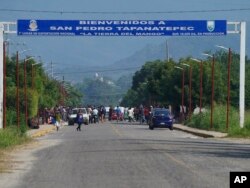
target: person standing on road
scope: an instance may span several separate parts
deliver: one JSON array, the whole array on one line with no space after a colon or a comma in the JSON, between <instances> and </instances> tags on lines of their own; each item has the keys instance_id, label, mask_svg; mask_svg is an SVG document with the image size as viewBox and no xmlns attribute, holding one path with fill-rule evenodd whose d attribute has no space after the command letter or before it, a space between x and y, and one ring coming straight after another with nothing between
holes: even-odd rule
<instances>
[{"instance_id":1,"label":"person standing on road","mask_svg":"<svg viewBox=\"0 0 250 188\"><path fill-rule=\"evenodd\" d=\"M61 122L61 116L59 111L56 111L55 118L56 122L55 125L58 132Z\"/></svg>"},{"instance_id":2,"label":"person standing on road","mask_svg":"<svg viewBox=\"0 0 250 188\"><path fill-rule=\"evenodd\" d=\"M105 122L104 121L105 109L105 108L106 107L102 106L100 108L100 115L101 123Z\"/></svg>"},{"instance_id":3,"label":"person standing on road","mask_svg":"<svg viewBox=\"0 0 250 188\"><path fill-rule=\"evenodd\" d=\"M145 120L144 113L144 108L142 104L141 104L139 108L139 114L140 124L143 124Z\"/></svg>"},{"instance_id":4,"label":"person standing on road","mask_svg":"<svg viewBox=\"0 0 250 188\"><path fill-rule=\"evenodd\" d=\"M81 126L84 120L83 117L82 111L80 109L77 115L77 119L76 117L78 126L76 130L79 131L81 131Z\"/></svg>"},{"instance_id":5,"label":"person standing on road","mask_svg":"<svg viewBox=\"0 0 250 188\"><path fill-rule=\"evenodd\" d=\"M109 121L112 121L113 108L114 107L110 106L109 111Z\"/></svg>"},{"instance_id":6,"label":"person standing on road","mask_svg":"<svg viewBox=\"0 0 250 188\"><path fill-rule=\"evenodd\" d=\"M94 123L99 123L98 112L98 110L94 107L93 111L93 115Z\"/></svg>"},{"instance_id":7,"label":"person standing on road","mask_svg":"<svg viewBox=\"0 0 250 188\"><path fill-rule=\"evenodd\" d=\"M117 118L117 123L120 119L121 121L121 110L119 106L117 106L116 110Z\"/></svg>"},{"instance_id":8,"label":"person standing on road","mask_svg":"<svg viewBox=\"0 0 250 188\"><path fill-rule=\"evenodd\" d=\"M135 121L134 120L134 113L133 108L130 107L128 111L128 116L129 122Z\"/></svg>"},{"instance_id":9,"label":"person standing on road","mask_svg":"<svg viewBox=\"0 0 250 188\"><path fill-rule=\"evenodd\" d=\"M145 107L144 110L144 115L146 123L148 124L149 121L150 111L148 107Z\"/></svg>"}]
</instances>

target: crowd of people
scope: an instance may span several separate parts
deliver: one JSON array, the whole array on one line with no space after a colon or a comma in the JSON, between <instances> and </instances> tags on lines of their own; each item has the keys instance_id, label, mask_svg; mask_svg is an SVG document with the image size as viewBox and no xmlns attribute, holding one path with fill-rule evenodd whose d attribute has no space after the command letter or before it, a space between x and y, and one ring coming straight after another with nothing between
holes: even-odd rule
<instances>
[{"instance_id":1,"label":"crowd of people","mask_svg":"<svg viewBox=\"0 0 250 188\"><path fill-rule=\"evenodd\" d=\"M89 123L97 123L101 122L102 123L107 120L110 121L124 121L126 120L130 122L140 121L141 123L148 122L150 114L151 111L153 107L152 106L148 107L143 107L143 105L141 105L137 107L122 107L118 106L114 107L110 106L109 107L99 106L101 107L89 106L87 107L87 111L89 115Z\"/></svg>"},{"instance_id":2,"label":"crowd of people","mask_svg":"<svg viewBox=\"0 0 250 188\"><path fill-rule=\"evenodd\" d=\"M89 117L89 124L98 123L102 123L106 121L124 121L133 122L148 123L151 111L152 111L153 107L154 106L143 106L142 104L135 107L123 107L119 106L113 107L112 106L106 107L102 105L98 107L89 105L85 108ZM39 116L42 122L40 123L45 124L52 124L56 126L58 131L60 125L63 121L66 122L68 121L69 115L73 113L74 108L70 107L60 106L54 106L56 107L49 108L45 108L39 111ZM78 114L77 119L79 115L80 114ZM77 120L76 123L78 123ZM80 129L79 127L78 130Z\"/></svg>"}]
</instances>

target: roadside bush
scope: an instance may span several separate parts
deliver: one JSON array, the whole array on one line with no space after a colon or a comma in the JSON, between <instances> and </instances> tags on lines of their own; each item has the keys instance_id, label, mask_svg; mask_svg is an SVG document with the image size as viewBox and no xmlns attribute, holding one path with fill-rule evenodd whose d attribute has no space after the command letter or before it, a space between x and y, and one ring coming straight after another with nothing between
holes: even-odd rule
<instances>
[{"instance_id":1,"label":"roadside bush","mask_svg":"<svg viewBox=\"0 0 250 188\"><path fill-rule=\"evenodd\" d=\"M197 115L193 115L190 121L187 121L186 124L191 127L200 128L198 129L213 130L223 132L227 132L226 125L226 106L222 105L215 105L214 109L213 120L213 127L214 128L210 129L210 119L211 115L210 111L210 107L206 109L209 109L205 112ZM229 126L228 132L233 131L238 128L239 128L239 116L238 111L232 107L230 108L229 117L229 123L228 128Z\"/></svg>"},{"instance_id":2,"label":"roadside bush","mask_svg":"<svg viewBox=\"0 0 250 188\"><path fill-rule=\"evenodd\" d=\"M248 112L246 112L245 117L245 127L250 130L250 111Z\"/></svg>"},{"instance_id":3,"label":"roadside bush","mask_svg":"<svg viewBox=\"0 0 250 188\"><path fill-rule=\"evenodd\" d=\"M210 120L211 114L209 110L208 110L204 113L199 114L197 115L193 115L190 121L187 121L184 123L191 127L207 130L211 130L223 132L227 132L229 137L246 137L250 138L250 112L247 112L245 116L245 123L244 128L240 128L239 123L239 114L237 110L235 108L231 107L229 115L229 120L228 131L226 128L226 106L220 105L216 105L214 109L213 122L213 127L214 128L210 129Z\"/></svg>"},{"instance_id":4,"label":"roadside bush","mask_svg":"<svg viewBox=\"0 0 250 188\"><path fill-rule=\"evenodd\" d=\"M28 94L29 98L28 97L29 111L29 117L33 117L37 115L38 109L38 103L39 97L37 92L36 91L28 90Z\"/></svg>"},{"instance_id":5,"label":"roadside bush","mask_svg":"<svg viewBox=\"0 0 250 188\"><path fill-rule=\"evenodd\" d=\"M7 125L7 126L11 126L16 124L16 119L17 115L16 117L16 111L15 110L9 109L10 110L7 109L6 117L7 123L6 121Z\"/></svg>"},{"instance_id":6,"label":"roadside bush","mask_svg":"<svg viewBox=\"0 0 250 188\"><path fill-rule=\"evenodd\" d=\"M250 138L250 112L246 112L245 117L245 123L243 128L241 128L238 126L232 127L229 132L228 135L232 137L241 137Z\"/></svg>"},{"instance_id":7,"label":"roadside bush","mask_svg":"<svg viewBox=\"0 0 250 188\"><path fill-rule=\"evenodd\" d=\"M20 130L20 135L23 136L25 135L28 129L26 125L23 123L20 125L20 128L19 132Z\"/></svg>"},{"instance_id":8,"label":"roadside bush","mask_svg":"<svg viewBox=\"0 0 250 188\"><path fill-rule=\"evenodd\" d=\"M5 129L0 130L0 148L5 148L10 147L12 146L21 144L29 140L29 138L19 130L18 131L17 127L12 126Z\"/></svg>"}]
</instances>

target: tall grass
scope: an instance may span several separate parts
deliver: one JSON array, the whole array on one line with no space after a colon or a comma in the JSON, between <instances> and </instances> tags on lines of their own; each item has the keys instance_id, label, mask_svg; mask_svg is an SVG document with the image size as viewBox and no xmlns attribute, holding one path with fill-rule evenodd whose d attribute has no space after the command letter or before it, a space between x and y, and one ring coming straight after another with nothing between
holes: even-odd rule
<instances>
[{"instance_id":1,"label":"tall grass","mask_svg":"<svg viewBox=\"0 0 250 188\"><path fill-rule=\"evenodd\" d=\"M0 149L3 148L11 147L12 146L21 144L29 140L30 139L26 136L25 131L24 131L21 129L16 129L18 128L13 126L5 129L0 130Z\"/></svg>"},{"instance_id":2,"label":"tall grass","mask_svg":"<svg viewBox=\"0 0 250 188\"><path fill-rule=\"evenodd\" d=\"M229 136L236 137L250 137L250 112L247 112L246 115L245 125L243 129L239 127L239 115L238 111L234 108L232 107L230 108L229 117L229 122L228 127L227 129L226 122L226 116L227 118L226 111L226 106L220 105L216 105L214 109L213 117L213 121L212 128L210 128L210 116L211 118L210 108L206 108L209 109L205 112L197 115L193 115L190 121L185 122L188 126L206 130L211 130L223 132L227 132Z\"/></svg>"},{"instance_id":3,"label":"tall grass","mask_svg":"<svg viewBox=\"0 0 250 188\"><path fill-rule=\"evenodd\" d=\"M250 138L250 112L246 112L245 117L245 123L243 128L238 127L240 126L234 127L232 128L228 134L230 136L235 137L239 137Z\"/></svg>"}]
</instances>

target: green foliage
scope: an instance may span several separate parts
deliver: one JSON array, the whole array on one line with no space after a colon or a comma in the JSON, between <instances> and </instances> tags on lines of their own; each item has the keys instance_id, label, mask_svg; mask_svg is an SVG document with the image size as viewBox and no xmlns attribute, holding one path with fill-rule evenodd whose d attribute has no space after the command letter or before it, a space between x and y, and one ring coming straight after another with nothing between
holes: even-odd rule
<instances>
[{"instance_id":1,"label":"green foliage","mask_svg":"<svg viewBox=\"0 0 250 188\"><path fill-rule=\"evenodd\" d=\"M239 123L239 115L238 111L234 108L230 108L228 129L227 131L226 124L226 106L224 105L219 105L215 107L213 119L213 127L214 128L210 129L210 118L211 116L210 111L205 112L207 113L202 113L197 115L193 115L190 121L189 120L185 121L188 126L197 128L201 129L218 131L223 132L227 132L229 137L249 137L250 139L250 120L249 111L246 115L246 120L244 128L240 128Z\"/></svg>"},{"instance_id":2,"label":"green foliage","mask_svg":"<svg viewBox=\"0 0 250 188\"><path fill-rule=\"evenodd\" d=\"M118 86L113 82L107 78L100 78L98 77L94 79L87 79L77 85L76 86L81 93L84 93L84 97L82 103L84 102L85 105L94 105L98 106L99 105L103 105L107 106L111 105L115 106L119 104L119 100L122 98L123 94L124 91Z\"/></svg>"},{"instance_id":3,"label":"green foliage","mask_svg":"<svg viewBox=\"0 0 250 188\"><path fill-rule=\"evenodd\" d=\"M26 68L26 85L27 97L28 111L29 117L33 117L37 115L38 109L46 107L52 107L62 102L63 94L61 91L61 83L53 79L48 78L42 66L38 65L33 67L33 75L32 72L32 64L38 63L33 59L27 61ZM6 113L7 121L7 127L12 126L17 124L16 119L17 84L16 81L16 58L14 55L11 59L7 57L7 61L6 90L6 99L7 115ZM24 117L25 109L25 98L24 93L25 89L24 72L24 60L18 62L19 84L19 97L20 121L21 125L20 129L22 133L25 133L27 127L25 123ZM75 90L74 95L68 95L67 99L71 101L79 101L80 95ZM34 84L32 88L32 79Z\"/></svg>"},{"instance_id":4,"label":"green foliage","mask_svg":"<svg viewBox=\"0 0 250 188\"><path fill-rule=\"evenodd\" d=\"M134 105L138 99L136 97L138 96L136 92L137 91L135 91L131 89L129 90L128 91L126 95L123 99L121 104L122 106L126 106L130 107Z\"/></svg>"},{"instance_id":5,"label":"green foliage","mask_svg":"<svg viewBox=\"0 0 250 188\"><path fill-rule=\"evenodd\" d=\"M250 61L247 61L246 66L246 72L245 87L245 100L246 108L249 109L250 109Z\"/></svg>"},{"instance_id":6,"label":"green foliage","mask_svg":"<svg viewBox=\"0 0 250 188\"><path fill-rule=\"evenodd\" d=\"M198 129L212 130L224 132L227 132L226 123L226 116L227 118L226 110L226 106L224 105L215 105L214 109L213 118L213 127L214 128L210 129L211 115L210 107L206 108L207 109L206 112L192 116L191 121L187 120L186 124L191 127L200 128ZM229 126L229 132L233 130L237 127L239 127L239 122L238 124L239 119L239 115L237 110L235 108L231 108L229 114L229 123L228 128Z\"/></svg>"},{"instance_id":7,"label":"green foliage","mask_svg":"<svg viewBox=\"0 0 250 188\"><path fill-rule=\"evenodd\" d=\"M16 87L10 86L12 87L7 87L6 90L6 105L7 109L15 109L16 103Z\"/></svg>"},{"instance_id":8,"label":"green foliage","mask_svg":"<svg viewBox=\"0 0 250 188\"><path fill-rule=\"evenodd\" d=\"M184 63L190 65L192 68L192 77L191 81L192 85L192 111L196 105L199 105L200 97L200 82L201 64L194 61L188 57L179 60L179 62L175 62L171 60L167 62L157 60L152 62L148 62L142 66L141 70L137 71L134 75L131 89L136 96L131 97L131 92L130 90L123 99L122 104L129 104L135 106L141 103L153 105L159 104L164 105L172 105L173 109L176 109L175 114L180 109L178 109L181 104L182 84L182 71L174 67L179 66L184 69L184 105L189 106L189 80L190 68L182 65ZM227 98L227 94L228 56L227 52L221 51L217 51L215 55L214 82L214 102L220 105L225 105ZM202 65L202 89L203 93L202 102L203 107L211 105L212 79L212 58L207 58ZM232 55L230 86L230 103L233 107L238 108L239 94L239 55L234 53ZM246 68L246 107L250 109L250 78L250 61L247 59Z\"/></svg>"},{"instance_id":9,"label":"green foliage","mask_svg":"<svg viewBox=\"0 0 250 188\"><path fill-rule=\"evenodd\" d=\"M39 96L37 92L32 90L28 90L28 94L29 98L28 97L29 110L28 115L29 113L29 117L33 117L37 115L38 109Z\"/></svg>"},{"instance_id":10,"label":"green foliage","mask_svg":"<svg viewBox=\"0 0 250 188\"><path fill-rule=\"evenodd\" d=\"M17 121L15 120L17 119L16 112L15 110L9 109L8 111L7 109L6 118L7 125L15 125Z\"/></svg>"},{"instance_id":11,"label":"green foliage","mask_svg":"<svg viewBox=\"0 0 250 188\"><path fill-rule=\"evenodd\" d=\"M26 123L21 123L19 131L20 132L20 136L25 136L26 133L28 129L27 125L24 124Z\"/></svg>"},{"instance_id":12,"label":"green foliage","mask_svg":"<svg viewBox=\"0 0 250 188\"><path fill-rule=\"evenodd\" d=\"M236 128L236 126L231 129L229 133L229 136L234 137L241 137L250 138L250 112L248 112L250 111L246 112L245 119L245 124L243 128L238 127L238 125Z\"/></svg>"},{"instance_id":13,"label":"green foliage","mask_svg":"<svg viewBox=\"0 0 250 188\"><path fill-rule=\"evenodd\" d=\"M22 133L24 132L19 130L15 127L12 126L0 131L0 148L5 148L20 144L21 144L28 141L30 139L24 134Z\"/></svg>"}]
</instances>

